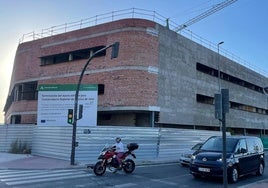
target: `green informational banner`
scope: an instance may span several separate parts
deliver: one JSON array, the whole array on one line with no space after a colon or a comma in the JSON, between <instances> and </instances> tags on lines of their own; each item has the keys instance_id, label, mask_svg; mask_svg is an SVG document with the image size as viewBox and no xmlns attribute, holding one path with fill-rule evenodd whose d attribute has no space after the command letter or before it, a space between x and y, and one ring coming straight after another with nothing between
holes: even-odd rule
<instances>
[{"instance_id":1,"label":"green informational banner","mask_svg":"<svg viewBox=\"0 0 268 188\"><path fill-rule=\"evenodd\" d=\"M58 126L61 125L63 126L68 125L68 109L74 109L74 103L75 93L77 86L76 84L45 84L38 86L38 105L37 124L40 125ZM83 111L82 118L77 121L77 126L96 126L97 122L97 110L98 84L92 84L90 85L81 85L79 89L78 104L83 106Z\"/></svg>"}]
</instances>

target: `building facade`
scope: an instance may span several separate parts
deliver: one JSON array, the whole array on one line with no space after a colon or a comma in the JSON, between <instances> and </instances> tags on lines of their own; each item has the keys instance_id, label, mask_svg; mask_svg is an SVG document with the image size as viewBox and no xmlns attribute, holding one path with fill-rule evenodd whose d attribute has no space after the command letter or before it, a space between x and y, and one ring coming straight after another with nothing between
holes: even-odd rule
<instances>
[{"instance_id":1,"label":"building facade","mask_svg":"<svg viewBox=\"0 0 268 188\"><path fill-rule=\"evenodd\" d=\"M39 84L77 84L82 69L90 55L98 50L115 42L120 42L119 57L115 59L110 58L111 48L93 58L86 70L82 83L87 84L98 84L98 125L152 126L184 127L217 130L219 129L219 123L214 116L214 94L219 92L219 87L229 89L230 111L227 115L227 127L235 132L259 132L264 133L268 126L268 109L267 98L262 89L268 85L268 78L241 65L155 22L143 19L136 19L132 18L115 21L27 42L21 43L17 49L8 97L5 107L5 123L12 123L35 124L37 119L37 89Z\"/></svg>"}]
</instances>

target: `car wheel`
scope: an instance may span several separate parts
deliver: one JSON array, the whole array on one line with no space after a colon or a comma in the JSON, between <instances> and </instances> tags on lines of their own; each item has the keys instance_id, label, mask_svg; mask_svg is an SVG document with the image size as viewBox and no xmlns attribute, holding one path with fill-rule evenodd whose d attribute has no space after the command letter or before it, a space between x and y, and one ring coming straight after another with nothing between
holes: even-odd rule
<instances>
[{"instance_id":1,"label":"car wheel","mask_svg":"<svg viewBox=\"0 0 268 188\"><path fill-rule=\"evenodd\" d=\"M261 176L262 176L264 172L264 168L263 163L260 163L259 165L258 172L257 170L256 175Z\"/></svg>"},{"instance_id":2,"label":"car wheel","mask_svg":"<svg viewBox=\"0 0 268 188\"><path fill-rule=\"evenodd\" d=\"M234 183L238 181L239 174L237 169L238 168L234 167L231 169L231 173L230 173L228 178L230 183Z\"/></svg>"}]
</instances>

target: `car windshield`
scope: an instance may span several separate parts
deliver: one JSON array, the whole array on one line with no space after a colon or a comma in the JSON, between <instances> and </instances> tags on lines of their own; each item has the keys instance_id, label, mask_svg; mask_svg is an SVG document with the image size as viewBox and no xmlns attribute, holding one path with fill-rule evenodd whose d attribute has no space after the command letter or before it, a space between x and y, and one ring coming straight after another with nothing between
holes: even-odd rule
<instances>
[{"instance_id":1,"label":"car windshield","mask_svg":"<svg viewBox=\"0 0 268 188\"><path fill-rule=\"evenodd\" d=\"M201 148L203 150L211 151L222 152L222 137L213 137L211 138L205 142ZM235 148L236 144L238 140L234 138L229 138L231 137L227 138L226 139L226 152L233 152Z\"/></svg>"},{"instance_id":2,"label":"car windshield","mask_svg":"<svg viewBox=\"0 0 268 188\"><path fill-rule=\"evenodd\" d=\"M192 147L191 150L199 150L203 144L202 143L198 143Z\"/></svg>"}]
</instances>

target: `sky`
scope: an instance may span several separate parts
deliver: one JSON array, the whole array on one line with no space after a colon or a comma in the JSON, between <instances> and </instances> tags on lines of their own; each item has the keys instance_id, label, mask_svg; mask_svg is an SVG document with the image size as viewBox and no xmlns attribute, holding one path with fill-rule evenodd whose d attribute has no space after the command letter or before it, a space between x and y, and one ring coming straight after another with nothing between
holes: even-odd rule
<instances>
[{"instance_id":1,"label":"sky","mask_svg":"<svg viewBox=\"0 0 268 188\"><path fill-rule=\"evenodd\" d=\"M43 29L67 23L73 22L114 11L136 8L154 11L180 25L195 17L225 0L123 0L0 0L0 57L0 78L1 82L0 89L0 123L3 123L4 107L7 98L16 50L23 35L34 31L38 33ZM268 0L239 0L217 12L193 24L186 28L195 34L215 44L224 41L220 46L222 52L227 51L246 61L248 65L268 77L268 63L266 62L268 58L268 10Z\"/></svg>"}]
</instances>

